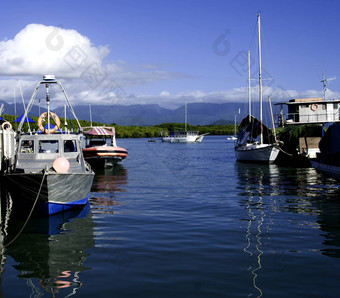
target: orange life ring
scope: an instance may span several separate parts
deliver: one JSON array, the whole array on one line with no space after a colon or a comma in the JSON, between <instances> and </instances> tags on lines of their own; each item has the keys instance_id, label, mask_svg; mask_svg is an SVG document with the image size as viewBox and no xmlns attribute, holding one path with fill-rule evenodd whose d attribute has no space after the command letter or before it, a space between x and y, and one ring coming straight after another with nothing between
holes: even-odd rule
<instances>
[{"instance_id":1,"label":"orange life ring","mask_svg":"<svg viewBox=\"0 0 340 298\"><path fill-rule=\"evenodd\" d=\"M52 129L45 129L42 123L46 117L47 116L47 112L45 112L41 114L38 119L37 124L40 130L46 134L50 133L54 133L55 132L59 129L60 125L60 120L58 116L54 113L53 112L49 112L50 117L54 119L55 125Z\"/></svg>"},{"instance_id":2,"label":"orange life ring","mask_svg":"<svg viewBox=\"0 0 340 298\"><path fill-rule=\"evenodd\" d=\"M314 111L318 110L319 106L319 105L315 103L311 105L311 110Z\"/></svg>"}]
</instances>

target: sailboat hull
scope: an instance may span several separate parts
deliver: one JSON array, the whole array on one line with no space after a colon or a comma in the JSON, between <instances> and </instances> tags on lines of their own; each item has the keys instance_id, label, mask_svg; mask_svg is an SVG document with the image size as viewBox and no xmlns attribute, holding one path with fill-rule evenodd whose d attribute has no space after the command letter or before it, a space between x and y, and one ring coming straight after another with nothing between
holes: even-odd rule
<instances>
[{"instance_id":1,"label":"sailboat hull","mask_svg":"<svg viewBox=\"0 0 340 298\"><path fill-rule=\"evenodd\" d=\"M273 163L276 159L279 153L279 149L276 145L272 144L245 144L247 145L236 147L235 146L235 151L236 159L239 161L257 163Z\"/></svg>"}]
</instances>

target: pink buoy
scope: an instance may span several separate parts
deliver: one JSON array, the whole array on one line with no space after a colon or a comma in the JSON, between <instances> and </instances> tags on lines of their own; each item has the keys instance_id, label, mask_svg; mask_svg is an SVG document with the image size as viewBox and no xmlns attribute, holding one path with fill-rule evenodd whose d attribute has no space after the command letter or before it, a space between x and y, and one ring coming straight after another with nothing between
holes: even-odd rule
<instances>
[{"instance_id":1,"label":"pink buoy","mask_svg":"<svg viewBox=\"0 0 340 298\"><path fill-rule=\"evenodd\" d=\"M57 173L67 173L69 169L70 165L68 160L64 157L57 157L59 158L55 159L52 165L52 166Z\"/></svg>"}]
</instances>

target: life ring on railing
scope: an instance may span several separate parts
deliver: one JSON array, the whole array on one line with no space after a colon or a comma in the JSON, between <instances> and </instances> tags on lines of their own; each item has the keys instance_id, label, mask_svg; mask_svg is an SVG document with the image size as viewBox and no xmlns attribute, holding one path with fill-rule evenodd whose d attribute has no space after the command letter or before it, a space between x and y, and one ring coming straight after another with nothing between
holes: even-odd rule
<instances>
[{"instance_id":1,"label":"life ring on railing","mask_svg":"<svg viewBox=\"0 0 340 298\"><path fill-rule=\"evenodd\" d=\"M52 133L56 132L59 129L60 125L60 120L58 116L54 113L53 112L49 112L50 117L54 119L55 125L52 129L45 129L43 125L42 124L43 120L46 118L47 114L47 112L45 112L41 114L38 119L37 124L40 130L46 134L48 133Z\"/></svg>"},{"instance_id":2,"label":"life ring on railing","mask_svg":"<svg viewBox=\"0 0 340 298\"><path fill-rule=\"evenodd\" d=\"M311 110L314 111L318 110L319 106L319 105L315 103L311 105Z\"/></svg>"},{"instance_id":3,"label":"life ring on railing","mask_svg":"<svg viewBox=\"0 0 340 298\"><path fill-rule=\"evenodd\" d=\"M8 129L12 129L12 126L10 122L6 121L1 124L1 128L4 130Z\"/></svg>"}]
</instances>

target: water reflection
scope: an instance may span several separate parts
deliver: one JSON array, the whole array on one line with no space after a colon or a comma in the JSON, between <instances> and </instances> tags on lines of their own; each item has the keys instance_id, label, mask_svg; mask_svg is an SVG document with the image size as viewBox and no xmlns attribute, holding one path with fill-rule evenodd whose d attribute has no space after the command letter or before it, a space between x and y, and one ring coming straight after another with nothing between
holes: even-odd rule
<instances>
[{"instance_id":1,"label":"water reflection","mask_svg":"<svg viewBox=\"0 0 340 298\"><path fill-rule=\"evenodd\" d=\"M76 294L77 290L82 286L80 272L89 269L84 266L84 262L88 256L86 250L94 246L94 240L93 229L94 225L88 204L82 209L76 209L51 216L47 218L31 218L22 234L11 244L6 248L5 255L13 258L16 263L13 267L20 272L18 277L26 281L27 286L31 288L31 297L37 297L59 293L66 297ZM21 227L24 221L16 218L14 222L9 224L10 229L5 241L8 242L13 238Z\"/></svg>"},{"instance_id":2,"label":"water reflection","mask_svg":"<svg viewBox=\"0 0 340 298\"><path fill-rule=\"evenodd\" d=\"M245 219L248 223L247 224L245 236L246 240L246 244L243 249L246 254L250 257L250 264L248 269L251 273L252 287L251 292L249 296L255 295L257 297L262 297L263 293L259 285L259 273L262 268L261 258L263 254L262 245L262 234L268 230L272 220L267 215L268 205L270 205L269 209L275 209L276 207L275 200L271 200L271 199L264 201L264 197L269 197L277 195L279 193L278 182L279 170L276 165L260 165L236 163L236 165L239 180L238 189L241 191L240 196L240 203L247 211Z\"/></svg>"},{"instance_id":3,"label":"water reflection","mask_svg":"<svg viewBox=\"0 0 340 298\"><path fill-rule=\"evenodd\" d=\"M289 252L298 252L304 249L310 252L319 253L328 257L340 258L340 191L338 182L317 172L312 168L292 168L278 167L274 165L264 166L235 163L238 176L239 204L244 207L246 223L244 252L251 258L249 268L252 280L252 288L249 294L261 297L262 291L259 285L263 260L264 243L268 243L267 250L276 245L271 240L269 232L273 227L277 230L280 225L288 225L280 227L281 231L280 238L285 236L293 240L296 239L313 237L314 240L303 244L289 245L281 248L285 253L280 255L281 264L289 263ZM283 222L281 215L285 213L289 214ZM322 240L318 243L319 235ZM262 276L267 273L263 272Z\"/></svg>"},{"instance_id":4,"label":"water reflection","mask_svg":"<svg viewBox=\"0 0 340 298\"><path fill-rule=\"evenodd\" d=\"M115 193L120 192L125 192L125 187L127 183L127 171L122 165L118 164L115 167L102 170L97 170L93 183L91 191L91 197L90 201L93 213L97 214L101 214L116 213L115 206L119 206L122 204L115 197Z\"/></svg>"}]
</instances>

